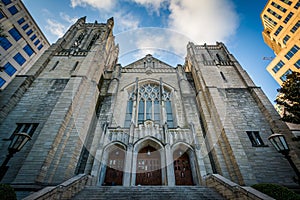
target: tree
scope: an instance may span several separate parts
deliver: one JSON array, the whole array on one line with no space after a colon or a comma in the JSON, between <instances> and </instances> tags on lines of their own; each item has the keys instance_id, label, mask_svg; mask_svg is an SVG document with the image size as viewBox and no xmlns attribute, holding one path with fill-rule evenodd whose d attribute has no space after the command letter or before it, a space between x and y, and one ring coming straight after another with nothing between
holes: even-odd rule
<instances>
[{"instance_id":1,"label":"tree","mask_svg":"<svg viewBox=\"0 0 300 200\"><path fill-rule=\"evenodd\" d=\"M288 122L299 124L300 124L300 73L298 72L292 72L291 74L287 75L287 80L283 83L281 88L276 91L280 92L275 101L278 104L282 106L284 110L282 118L283 121Z\"/></svg>"}]
</instances>

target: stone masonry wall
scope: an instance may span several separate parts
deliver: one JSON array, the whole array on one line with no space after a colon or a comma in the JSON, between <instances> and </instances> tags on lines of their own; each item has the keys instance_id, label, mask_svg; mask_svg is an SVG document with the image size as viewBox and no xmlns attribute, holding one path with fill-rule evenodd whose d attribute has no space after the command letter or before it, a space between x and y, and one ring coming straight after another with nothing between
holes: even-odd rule
<instances>
[{"instance_id":1,"label":"stone masonry wall","mask_svg":"<svg viewBox=\"0 0 300 200\"><path fill-rule=\"evenodd\" d=\"M28 154L39 135L42 128L45 122L51 113L56 103L68 81L68 79L37 79L32 85L22 98L14 109L1 124L0 128L4 134L1 135L1 151L5 152L9 143L9 141L2 141L2 139L9 138L12 134L16 128L16 123L39 123L37 129L33 135L31 141L29 141L22 151L17 154L10 160L9 165L14 165L14 170L8 172L4 180L9 182L13 181L24 160ZM4 160L5 153L1 154L1 160ZM43 152L39 155L42 156Z\"/></svg>"}]
</instances>

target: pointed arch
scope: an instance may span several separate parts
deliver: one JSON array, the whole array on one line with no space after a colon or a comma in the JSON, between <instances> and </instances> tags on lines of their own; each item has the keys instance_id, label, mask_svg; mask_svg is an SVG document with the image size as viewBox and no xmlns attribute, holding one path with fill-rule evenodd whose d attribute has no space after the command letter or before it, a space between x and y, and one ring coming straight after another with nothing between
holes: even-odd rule
<instances>
[{"instance_id":1,"label":"pointed arch","mask_svg":"<svg viewBox=\"0 0 300 200\"><path fill-rule=\"evenodd\" d=\"M100 181L102 185L122 185L123 181L123 177L125 164L126 149L127 149L126 145L120 142L114 142L105 146L103 153L102 160L102 167L103 169L102 178L100 178Z\"/></svg>"},{"instance_id":2,"label":"pointed arch","mask_svg":"<svg viewBox=\"0 0 300 200\"><path fill-rule=\"evenodd\" d=\"M144 78L146 79L140 79L138 80L138 84L139 86L142 85L150 83L160 85L160 79L148 78ZM136 84L136 82L132 82L126 85L122 88L121 87L121 91L132 91L134 88ZM175 88L171 85L167 83L163 82L162 83L164 87L164 89L165 89L171 92L175 91Z\"/></svg>"},{"instance_id":3,"label":"pointed arch","mask_svg":"<svg viewBox=\"0 0 300 200\"><path fill-rule=\"evenodd\" d=\"M171 148L173 156L173 161L175 180L175 184L178 185L193 185L198 182L197 181L197 166L196 168L197 163L195 161L195 154L193 148L188 144L184 142L180 142L173 144Z\"/></svg>"},{"instance_id":4,"label":"pointed arch","mask_svg":"<svg viewBox=\"0 0 300 200\"><path fill-rule=\"evenodd\" d=\"M190 151L194 152L193 147L189 144L185 142L182 141L172 144L171 148L174 152L175 149L181 148L180 147L184 149L190 150Z\"/></svg>"},{"instance_id":5,"label":"pointed arch","mask_svg":"<svg viewBox=\"0 0 300 200\"><path fill-rule=\"evenodd\" d=\"M145 137L139 140L134 143L134 152L138 152L140 150L144 147L148 145L149 145L156 149L162 149L164 148L164 144L163 146L162 142L155 138L150 136L146 136L148 137Z\"/></svg>"},{"instance_id":6,"label":"pointed arch","mask_svg":"<svg viewBox=\"0 0 300 200\"><path fill-rule=\"evenodd\" d=\"M165 184L165 179L166 175L165 168L165 158L164 147L162 143L155 138L149 136L144 138L137 141L134 145L133 166L132 181L133 185L160 185Z\"/></svg>"},{"instance_id":7,"label":"pointed arch","mask_svg":"<svg viewBox=\"0 0 300 200\"><path fill-rule=\"evenodd\" d=\"M108 144L104 147L104 153L107 151L112 150L114 147L119 146L123 149L124 149L125 152L127 149L127 145L122 142L118 141L113 141L115 142L112 142Z\"/></svg>"}]
</instances>

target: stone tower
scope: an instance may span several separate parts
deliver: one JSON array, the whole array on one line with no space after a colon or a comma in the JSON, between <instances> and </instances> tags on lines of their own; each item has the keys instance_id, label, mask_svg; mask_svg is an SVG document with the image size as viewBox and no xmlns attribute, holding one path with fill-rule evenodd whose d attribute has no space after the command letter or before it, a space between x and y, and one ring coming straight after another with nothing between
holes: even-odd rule
<instances>
[{"instance_id":1,"label":"stone tower","mask_svg":"<svg viewBox=\"0 0 300 200\"><path fill-rule=\"evenodd\" d=\"M114 37L112 31L114 23L113 19L109 19L106 23L86 23L85 17L80 19L69 29L65 35L49 48L33 66L29 72L15 81L7 88L7 92L1 94L1 139L10 139L14 132L27 132L32 139L9 163L10 167L2 181L14 184L31 185L51 185L59 183L74 176L84 144L85 139L93 128L100 94L99 87L105 70L109 70L117 62L118 48L114 43ZM5 156L9 142L1 140L1 161Z\"/></svg>"},{"instance_id":2,"label":"stone tower","mask_svg":"<svg viewBox=\"0 0 300 200\"><path fill-rule=\"evenodd\" d=\"M271 132L290 134L285 124L281 122L273 107L259 87L255 86L251 79L221 42L214 45L196 45L190 42L187 46L187 54L185 63L175 67L155 58L150 54L124 67L117 63L118 49L112 33L113 19L109 19L106 24L98 23L86 23L84 18L80 18L58 42L51 46L20 82L13 82L11 91L1 94L1 139L11 140L13 133L27 132L33 139L9 162L10 166L4 177L3 182L31 188L47 185L56 185L80 173L91 174L93 185L121 185L125 186L146 185L203 185L205 176L210 173L217 173L241 185L251 185L255 183L268 182L290 185L295 185L292 180L294 175L287 161L276 152L267 139ZM9 142L1 140L1 151L5 153Z\"/></svg>"},{"instance_id":3,"label":"stone tower","mask_svg":"<svg viewBox=\"0 0 300 200\"><path fill-rule=\"evenodd\" d=\"M250 185L260 182L264 182L277 183L285 185L294 184L291 178L295 175L285 159L278 154L268 140L269 135L273 132L280 133L286 135L290 144L294 143L290 140L291 134L285 123L279 120L280 118L278 114L261 89L262 88L256 86L234 57L221 42L214 45L196 45L189 43L187 47L186 70L192 73L194 79L196 91L196 98L203 126L205 140L214 173L218 173L242 185ZM299 158L295 151L293 151L294 160L299 163Z\"/></svg>"}]
</instances>

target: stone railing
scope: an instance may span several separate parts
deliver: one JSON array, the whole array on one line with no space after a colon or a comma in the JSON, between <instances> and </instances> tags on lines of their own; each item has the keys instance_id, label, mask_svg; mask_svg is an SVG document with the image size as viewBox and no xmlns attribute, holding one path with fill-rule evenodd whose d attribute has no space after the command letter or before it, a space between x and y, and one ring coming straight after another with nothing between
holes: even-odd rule
<instances>
[{"instance_id":1,"label":"stone railing","mask_svg":"<svg viewBox=\"0 0 300 200\"><path fill-rule=\"evenodd\" d=\"M108 129L108 132L106 136L106 140L108 140L105 142L109 143L112 142L117 141L121 142L125 144L128 144L129 140L129 136L128 131L130 130L126 129Z\"/></svg>"},{"instance_id":2,"label":"stone railing","mask_svg":"<svg viewBox=\"0 0 300 200\"><path fill-rule=\"evenodd\" d=\"M178 142L185 142L189 144L193 144L191 143L195 142L193 136L193 135L190 129L169 129L169 138L170 138L169 140L171 145Z\"/></svg>"},{"instance_id":3,"label":"stone railing","mask_svg":"<svg viewBox=\"0 0 300 200\"><path fill-rule=\"evenodd\" d=\"M206 186L209 187L213 188L225 198L231 200L235 200L239 199L244 200L276 200L271 197L254 189L255 188L249 187L241 186L233 182L218 174L212 174L205 177Z\"/></svg>"},{"instance_id":4,"label":"stone railing","mask_svg":"<svg viewBox=\"0 0 300 200\"><path fill-rule=\"evenodd\" d=\"M64 200L69 199L79 192L87 185L89 178L89 176L84 174L80 174L56 186L52 186L46 187L30 195L23 199L24 200Z\"/></svg>"}]
</instances>

